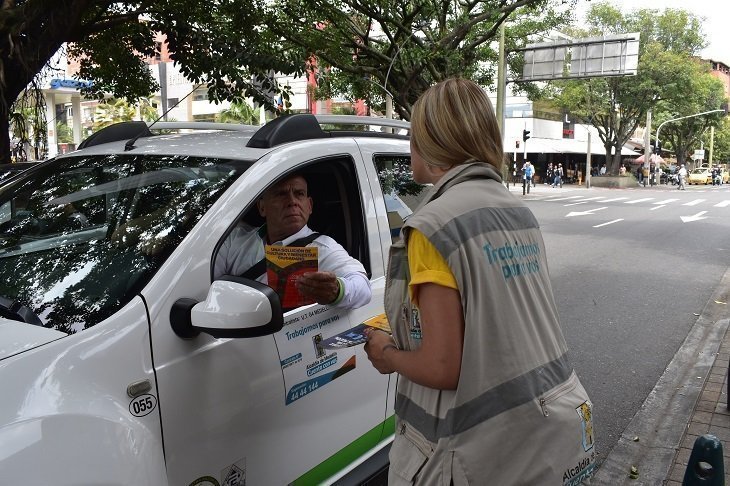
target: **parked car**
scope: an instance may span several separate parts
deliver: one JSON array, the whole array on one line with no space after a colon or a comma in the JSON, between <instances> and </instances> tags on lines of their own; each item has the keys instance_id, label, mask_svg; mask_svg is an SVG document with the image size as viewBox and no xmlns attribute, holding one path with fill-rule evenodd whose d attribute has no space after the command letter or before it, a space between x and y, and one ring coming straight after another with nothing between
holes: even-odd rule
<instances>
[{"instance_id":1,"label":"parked car","mask_svg":"<svg viewBox=\"0 0 730 486\"><path fill-rule=\"evenodd\" d=\"M712 184L712 177L710 169L705 167L693 169L688 176L687 184Z\"/></svg>"},{"instance_id":2,"label":"parked car","mask_svg":"<svg viewBox=\"0 0 730 486\"><path fill-rule=\"evenodd\" d=\"M384 312L385 267L392 232L407 214L403 204L387 205L374 167L385 159L409 157L409 137L370 131L324 132L320 124L383 125L408 129L408 123L393 120L293 115L278 118L262 128L214 124L159 123L153 129L202 128L193 132L154 135L142 121L114 125L91 136L75 151L28 169L0 187L0 382L2 389L0 404L0 468L3 484L213 485L240 484L264 485L341 483L359 484L388 467L387 453L394 434L394 380L371 367L362 346L326 350L318 343ZM308 174L315 208L309 226L334 238L364 264L372 285L372 302L353 311L313 303L284 313L276 294L261 283L231 275L213 281L213 262L224 239L239 223L261 224L255 203L266 189L293 172ZM391 208L400 218L388 218Z\"/></svg>"}]
</instances>

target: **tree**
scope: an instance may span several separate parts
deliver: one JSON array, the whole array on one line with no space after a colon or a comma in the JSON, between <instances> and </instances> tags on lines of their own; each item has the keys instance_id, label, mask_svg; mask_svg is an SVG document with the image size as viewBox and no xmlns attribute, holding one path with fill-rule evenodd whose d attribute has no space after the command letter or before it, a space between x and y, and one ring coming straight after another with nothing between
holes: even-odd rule
<instances>
[{"instance_id":1,"label":"tree","mask_svg":"<svg viewBox=\"0 0 730 486\"><path fill-rule=\"evenodd\" d=\"M713 147L713 163L721 163L730 164L730 117L725 116L720 123L718 129L714 130ZM710 145L710 131L708 130L703 135L702 139L706 150ZM730 170L730 165L727 166Z\"/></svg>"},{"instance_id":2,"label":"tree","mask_svg":"<svg viewBox=\"0 0 730 486\"><path fill-rule=\"evenodd\" d=\"M667 107L681 101L691 87L694 78L698 73L694 57L704 45L700 21L696 16L683 10L667 9L660 13L655 10L643 9L624 14L611 5L601 2L592 5L586 20L587 29L577 29L571 33L577 37L596 36L619 33L640 32L638 75L628 77L610 77L554 82L550 85L557 90L552 96L553 101L561 108L569 112L583 122L595 127L606 150L607 171L617 175L621 160L621 149L638 127L645 123L646 115L661 100Z\"/></svg>"},{"instance_id":3,"label":"tree","mask_svg":"<svg viewBox=\"0 0 730 486\"><path fill-rule=\"evenodd\" d=\"M68 54L80 62L79 78L93 80L93 85L85 90L85 94L102 98L106 93L131 102L156 90L155 82L144 61L146 56L155 55L155 33L164 33L172 60L178 64L183 74L196 83L207 85L210 100L221 100L244 96L252 98L268 107L274 107L272 94L280 92L270 72L289 74L302 73L305 63L305 53L300 49L283 50L279 41L265 25L263 17L265 0L229 0L225 2L210 2L198 0L109 1L100 0L4 0L0 6L0 134L0 162L7 161L9 156L8 124L11 106L64 43L70 43Z\"/></svg>"},{"instance_id":4,"label":"tree","mask_svg":"<svg viewBox=\"0 0 730 486\"><path fill-rule=\"evenodd\" d=\"M133 106L123 99L110 98L97 105L92 127L95 132L112 124L124 121L130 121L136 119L149 122L156 120L158 117L158 111L153 107L149 98L139 98L137 106Z\"/></svg>"},{"instance_id":5,"label":"tree","mask_svg":"<svg viewBox=\"0 0 730 486\"><path fill-rule=\"evenodd\" d=\"M238 100L231 103L230 107L215 115L216 121L226 123L238 123L248 125L259 125L259 111L255 109L244 100Z\"/></svg>"},{"instance_id":6,"label":"tree","mask_svg":"<svg viewBox=\"0 0 730 486\"><path fill-rule=\"evenodd\" d=\"M56 123L56 129L57 139L58 143L73 143L73 131L72 127L67 124L69 123L58 122L60 123Z\"/></svg>"},{"instance_id":7,"label":"tree","mask_svg":"<svg viewBox=\"0 0 730 486\"><path fill-rule=\"evenodd\" d=\"M494 85L497 54L495 42L501 23L507 22L507 45L512 48L526 44L529 34L540 34L570 21L570 8L577 0L479 0L467 2L450 2L431 0L415 2L394 2L390 0L312 0L308 2L297 0L279 0L271 4L269 26L283 40L288 48L305 50L311 57L310 67L318 76L317 99L344 96L350 100L363 99L372 107L381 107L387 93L392 94L395 111L404 119L409 119L413 104L420 94L432 84L455 75L471 79L484 86ZM513 67L519 67L517 58Z\"/></svg>"},{"instance_id":8,"label":"tree","mask_svg":"<svg viewBox=\"0 0 730 486\"><path fill-rule=\"evenodd\" d=\"M674 100L670 103L665 100L660 101L656 108L656 126L665 121L718 109L725 101L724 87L722 82L709 73L709 67L704 63L696 62L696 72L687 82L688 87L682 98ZM669 148L674 151L679 164L684 163L694 149L699 147L703 136L711 126L716 128L720 126L724 113L715 113L675 121L668 123L661 128L660 135L663 150Z\"/></svg>"}]
</instances>

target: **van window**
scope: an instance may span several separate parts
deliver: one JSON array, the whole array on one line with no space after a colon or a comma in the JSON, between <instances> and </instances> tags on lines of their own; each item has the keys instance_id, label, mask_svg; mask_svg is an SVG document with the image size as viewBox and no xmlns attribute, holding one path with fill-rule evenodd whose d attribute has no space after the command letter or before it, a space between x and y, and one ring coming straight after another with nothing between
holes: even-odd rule
<instances>
[{"instance_id":1,"label":"van window","mask_svg":"<svg viewBox=\"0 0 730 486\"><path fill-rule=\"evenodd\" d=\"M307 181L308 194L313 200L313 210L307 225L314 231L330 236L346 249L349 254L361 262L370 276L371 272L364 213L360 190L353 161L347 156L317 161L293 172L283 175L272 182L269 187L295 173L303 175ZM249 206L244 209L237 225L232 228L220 243L216 254L213 259L213 278L231 271L234 260L245 261L245 265L236 264L236 273L241 276L246 274L249 266L259 261L263 256L262 243L264 218L260 215L254 200ZM229 237L246 246L246 248L232 247ZM233 258L232 251L238 254Z\"/></svg>"},{"instance_id":2,"label":"van window","mask_svg":"<svg viewBox=\"0 0 730 486\"><path fill-rule=\"evenodd\" d=\"M24 320L13 308L22 305L34 314L43 326L71 333L90 327L109 317L128 302L138 293L211 205L251 163L179 156L123 155L65 157L20 176L0 189L0 207L2 211L0 230L0 316L18 320Z\"/></svg>"}]
</instances>

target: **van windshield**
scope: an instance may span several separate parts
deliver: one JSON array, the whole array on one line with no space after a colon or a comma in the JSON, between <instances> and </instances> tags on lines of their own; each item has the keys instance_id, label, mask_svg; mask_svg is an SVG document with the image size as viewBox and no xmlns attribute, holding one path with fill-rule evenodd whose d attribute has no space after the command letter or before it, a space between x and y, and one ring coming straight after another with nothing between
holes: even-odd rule
<instances>
[{"instance_id":1,"label":"van windshield","mask_svg":"<svg viewBox=\"0 0 730 486\"><path fill-rule=\"evenodd\" d=\"M111 315L127 303L139 292L215 201L251 163L198 157L133 155L123 154L85 156L62 158L32 169L0 188L0 299L0 316L37 324L68 333L73 333L93 326Z\"/></svg>"}]
</instances>

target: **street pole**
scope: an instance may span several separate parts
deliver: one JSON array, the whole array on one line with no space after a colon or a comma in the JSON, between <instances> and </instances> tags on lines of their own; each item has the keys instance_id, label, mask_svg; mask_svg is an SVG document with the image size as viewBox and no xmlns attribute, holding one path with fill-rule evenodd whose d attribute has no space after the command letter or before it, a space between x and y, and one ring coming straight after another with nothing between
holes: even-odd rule
<instances>
[{"instance_id":1,"label":"street pole","mask_svg":"<svg viewBox=\"0 0 730 486\"><path fill-rule=\"evenodd\" d=\"M720 112L725 112L725 109L717 109L691 115L676 118L667 120L659 125L657 129L655 141L657 148L659 145L660 140L659 136L661 128L667 123L680 120L713 113Z\"/></svg>"},{"instance_id":2,"label":"street pole","mask_svg":"<svg viewBox=\"0 0 730 486\"><path fill-rule=\"evenodd\" d=\"M714 126L710 126L710 138L708 162L710 167L712 167L713 161L713 157L714 135Z\"/></svg>"},{"instance_id":3,"label":"street pole","mask_svg":"<svg viewBox=\"0 0 730 486\"><path fill-rule=\"evenodd\" d=\"M591 139L592 137L590 129L588 129L587 134L587 141L586 164L586 189L590 189L591 185Z\"/></svg>"},{"instance_id":4,"label":"street pole","mask_svg":"<svg viewBox=\"0 0 730 486\"><path fill-rule=\"evenodd\" d=\"M650 143L650 135L652 119L652 111L648 109L647 113L646 124L646 128L644 136L644 167L648 167L650 158L652 153ZM656 166L655 171L656 173Z\"/></svg>"},{"instance_id":5,"label":"street pole","mask_svg":"<svg viewBox=\"0 0 730 486\"><path fill-rule=\"evenodd\" d=\"M386 107L385 118L388 119L392 119L393 117L393 99L390 93L388 93L390 92L386 93ZM393 129L389 127L386 127L386 133L393 133Z\"/></svg>"},{"instance_id":6,"label":"street pole","mask_svg":"<svg viewBox=\"0 0 730 486\"><path fill-rule=\"evenodd\" d=\"M496 115L502 140L502 144L504 148L505 126L505 111L504 107L506 95L505 55L505 30L504 21L500 26L499 54L498 71L498 79ZM508 177L509 169L506 158L503 162L502 172L503 180L507 182L507 187L509 187Z\"/></svg>"}]
</instances>

